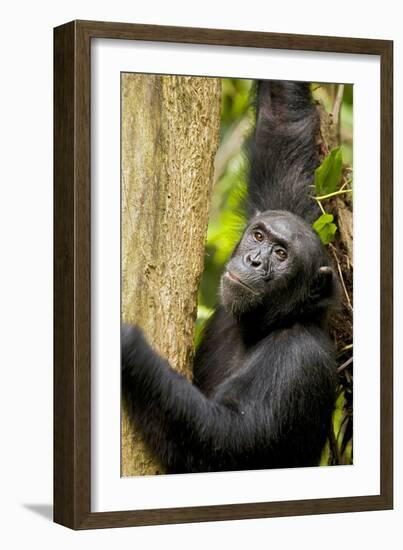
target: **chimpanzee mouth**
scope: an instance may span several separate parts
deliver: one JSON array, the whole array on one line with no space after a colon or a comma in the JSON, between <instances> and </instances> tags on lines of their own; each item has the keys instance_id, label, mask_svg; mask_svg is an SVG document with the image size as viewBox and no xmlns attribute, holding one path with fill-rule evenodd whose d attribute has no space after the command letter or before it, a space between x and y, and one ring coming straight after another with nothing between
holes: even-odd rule
<instances>
[{"instance_id":1,"label":"chimpanzee mouth","mask_svg":"<svg viewBox=\"0 0 403 550\"><path fill-rule=\"evenodd\" d=\"M224 272L224 277L230 280L230 281L242 286L255 295L259 294L253 289L242 281L238 276L234 274L229 271Z\"/></svg>"}]
</instances>

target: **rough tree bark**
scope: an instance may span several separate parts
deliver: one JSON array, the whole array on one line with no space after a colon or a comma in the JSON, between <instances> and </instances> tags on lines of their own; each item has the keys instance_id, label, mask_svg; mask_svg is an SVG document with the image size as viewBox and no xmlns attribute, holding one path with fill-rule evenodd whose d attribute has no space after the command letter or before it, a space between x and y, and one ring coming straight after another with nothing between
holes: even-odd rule
<instances>
[{"instance_id":1,"label":"rough tree bark","mask_svg":"<svg viewBox=\"0 0 403 550\"><path fill-rule=\"evenodd\" d=\"M198 287L203 267L203 258L214 169L214 158L218 146L220 123L220 80L209 78L123 74L121 83L122 103L122 316L124 321L141 325L151 345L178 370L190 378L193 353L193 334L196 315ZM122 407L122 447L121 472L123 476L156 474L163 470L146 448L128 414L128 403Z\"/></svg>"}]
</instances>

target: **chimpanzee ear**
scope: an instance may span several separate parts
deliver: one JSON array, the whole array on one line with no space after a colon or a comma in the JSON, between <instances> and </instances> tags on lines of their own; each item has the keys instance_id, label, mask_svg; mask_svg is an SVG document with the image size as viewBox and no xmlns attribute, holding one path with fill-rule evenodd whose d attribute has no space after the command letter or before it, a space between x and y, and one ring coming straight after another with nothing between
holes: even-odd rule
<instances>
[{"instance_id":1,"label":"chimpanzee ear","mask_svg":"<svg viewBox=\"0 0 403 550\"><path fill-rule=\"evenodd\" d=\"M319 269L319 276L323 281L327 281L331 279L334 275L333 269L329 266L321 266Z\"/></svg>"},{"instance_id":2,"label":"chimpanzee ear","mask_svg":"<svg viewBox=\"0 0 403 550\"><path fill-rule=\"evenodd\" d=\"M321 266L318 271L311 288L311 299L319 299L328 298L334 295L336 285L335 276L333 269L329 266Z\"/></svg>"}]
</instances>

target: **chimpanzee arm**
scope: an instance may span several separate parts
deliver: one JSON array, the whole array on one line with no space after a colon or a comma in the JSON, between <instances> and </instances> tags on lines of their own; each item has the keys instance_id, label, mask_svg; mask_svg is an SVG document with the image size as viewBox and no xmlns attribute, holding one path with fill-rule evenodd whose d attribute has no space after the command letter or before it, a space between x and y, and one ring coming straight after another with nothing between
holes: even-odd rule
<instances>
[{"instance_id":1,"label":"chimpanzee arm","mask_svg":"<svg viewBox=\"0 0 403 550\"><path fill-rule=\"evenodd\" d=\"M300 216L310 222L314 221L320 213L317 204L310 197L310 186L313 182L314 170L319 164L318 137L320 121L317 107L312 99L309 84L303 82L271 81L260 80L257 85L256 96L256 125L255 130L249 142L248 209L251 216L257 211L274 210L287 210Z\"/></svg>"},{"instance_id":2,"label":"chimpanzee arm","mask_svg":"<svg viewBox=\"0 0 403 550\"><path fill-rule=\"evenodd\" d=\"M128 398L134 415L147 442L170 472L212 471L222 469L220 465L225 461L225 467L231 470L231 463L244 444L241 440L249 430L247 427L248 419L220 403L206 398L203 394L184 377L173 370L146 342L139 328L124 326L122 333L122 385L124 398ZM249 431L254 431L252 426Z\"/></svg>"},{"instance_id":3,"label":"chimpanzee arm","mask_svg":"<svg viewBox=\"0 0 403 550\"><path fill-rule=\"evenodd\" d=\"M187 380L176 372L148 345L137 327L125 327L122 336L122 379L124 396L130 398L135 417L147 442L170 472L190 472L253 469L264 467L313 465L324 443L329 416L332 406L333 395L315 395L316 388L323 390L323 379L318 379L314 365L308 365L312 374L303 375L299 372L300 358L293 364L275 365L275 371L265 372L265 365L271 354L263 348L257 352L254 365L239 375L225 381L215 398L209 399ZM294 355L284 348L281 354L274 353L286 362ZM273 388L273 380L278 384ZM310 392L316 396L314 401Z\"/></svg>"}]
</instances>

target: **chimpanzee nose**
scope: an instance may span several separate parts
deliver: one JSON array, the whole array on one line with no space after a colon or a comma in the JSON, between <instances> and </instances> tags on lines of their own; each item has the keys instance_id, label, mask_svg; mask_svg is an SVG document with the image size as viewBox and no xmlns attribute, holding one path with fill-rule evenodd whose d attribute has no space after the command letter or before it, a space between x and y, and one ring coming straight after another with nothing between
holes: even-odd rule
<instances>
[{"instance_id":1,"label":"chimpanzee nose","mask_svg":"<svg viewBox=\"0 0 403 550\"><path fill-rule=\"evenodd\" d=\"M253 267L255 269L261 267L262 263L260 252L254 252L256 253L251 252L253 253L247 253L245 256L245 263L249 266Z\"/></svg>"}]
</instances>

